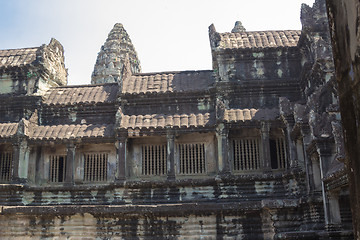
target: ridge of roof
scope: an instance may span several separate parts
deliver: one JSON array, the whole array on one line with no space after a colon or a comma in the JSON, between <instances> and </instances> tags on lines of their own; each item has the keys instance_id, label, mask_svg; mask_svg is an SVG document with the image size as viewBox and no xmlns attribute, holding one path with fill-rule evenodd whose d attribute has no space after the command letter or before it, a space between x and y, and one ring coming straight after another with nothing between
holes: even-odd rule
<instances>
[{"instance_id":1,"label":"ridge of roof","mask_svg":"<svg viewBox=\"0 0 360 240\"><path fill-rule=\"evenodd\" d=\"M147 76L152 75L171 74L179 74L194 73L213 72L213 70L183 70L178 71L169 71L159 72L155 72L137 73L131 75L133 76ZM76 88L93 87L111 85L118 85L118 83L114 82L110 83L106 83L88 84L84 84L72 85L60 86L52 87L47 91L64 88Z\"/></svg>"},{"instance_id":2,"label":"ridge of roof","mask_svg":"<svg viewBox=\"0 0 360 240\"><path fill-rule=\"evenodd\" d=\"M68 139L85 138L108 137L114 134L113 127L114 129L114 124L60 124L56 125L47 125L35 126L32 130L31 134L29 136L30 139L35 140L59 140Z\"/></svg>"},{"instance_id":3,"label":"ridge of roof","mask_svg":"<svg viewBox=\"0 0 360 240\"><path fill-rule=\"evenodd\" d=\"M66 87L58 87L49 89L44 95L43 103L47 105L63 105L85 103L98 103L111 102L115 100L118 91L118 87L113 87L118 84L116 83L107 84L87 85L83 85L79 87L75 86L70 87L64 86Z\"/></svg>"},{"instance_id":4,"label":"ridge of roof","mask_svg":"<svg viewBox=\"0 0 360 240\"><path fill-rule=\"evenodd\" d=\"M302 31L300 30L283 30L261 31L228 32L222 33L212 32L215 30L211 30L210 34L212 34L211 41L213 41L212 46L213 49L257 49L282 48L297 47Z\"/></svg>"},{"instance_id":5,"label":"ridge of roof","mask_svg":"<svg viewBox=\"0 0 360 240\"><path fill-rule=\"evenodd\" d=\"M114 82L110 83L105 83L91 84L71 85L51 87L48 91L49 91L62 88L74 88L91 87L103 86L110 85L118 85L118 83Z\"/></svg>"},{"instance_id":6,"label":"ridge of roof","mask_svg":"<svg viewBox=\"0 0 360 240\"><path fill-rule=\"evenodd\" d=\"M14 48L4 49L0 49L0 52L3 51L19 50L25 50L34 49L32 50L38 49L41 47L39 46L37 47L32 47L18 48Z\"/></svg>"},{"instance_id":7,"label":"ridge of roof","mask_svg":"<svg viewBox=\"0 0 360 240\"><path fill-rule=\"evenodd\" d=\"M38 50L41 48L39 47L35 48L30 48L12 49L0 50L0 68L5 68L19 66L27 65L32 63L37 60Z\"/></svg>"},{"instance_id":8,"label":"ridge of roof","mask_svg":"<svg viewBox=\"0 0 360 240\"><path fill-rule=\"evenodd\" d=\"M238 34L251 33L266 32L282 32L295 31L300 32L303 30L295 29L288 29L284 30L256 30L252 31L236 32L222 32L222 33L220 32L219 34L231 33L232 34Z\"/></svg>"},{"instance_id":9,"label":"ridge of roof","mask_svg":"<svg viewBox=\"0 0 360 240\"><path fill-rule=\"evenodd\" d=\"M152 75L169 74L181 74L192 73L209 72L213 72L213 70L181 70L177 71L172 71L156 72L152 72L140 73L136 73L131 76L145 76Z\"/></svg>"},{"instance_id":10,"label":"ridge of roof","mask_svg":"<svg viewBox=\"0 0 360 240\"><path fill-rule=\"evenodd\" d=\"M200 127L211 126L215 123L215 119L214 113L207 112L203 113L197 112L199 113L186 113L164 114L157 114L135 115L131 115L121 114L120 128L125 129L130 129L157 128L176 127L181 128Z\"/></svg>"},{"instance_id":11,"label":"ridge of roof","mask_svg":"<svg viewBox=\"0 0 360 240\"><path fill-rule=\"evenodd\" d=\"M140 74L132 75L131 77L123 79L122 93L129 94L161 93L170 92L189 92L205 90L209 88L213 83L214 81L211 70L207 70L205 71L189 71L169 72L165 72L146 74Z\"/></svg>"}]
</instances>

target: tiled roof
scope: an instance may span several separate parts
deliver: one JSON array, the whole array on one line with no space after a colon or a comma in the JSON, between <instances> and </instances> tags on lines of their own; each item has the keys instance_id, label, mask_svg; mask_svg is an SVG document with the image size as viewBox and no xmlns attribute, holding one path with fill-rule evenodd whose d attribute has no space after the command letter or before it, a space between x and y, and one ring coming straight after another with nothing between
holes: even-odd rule
<instances>
[{"instance_id":1,"label":"tiled roof","mask_svg":"<svg viewBox=\"0 0 360 240\"><path fill-rule=\"evenodd\" d=\"M29 64L36 60L36 53L39 48L24 48L22 49L16 49L0 50L0 68L5 67L11 67L24 65Z\"/></svg>"},{"instance_id":2,"label":"tiled roof","mask_svg":"<svg viewBox=\"0 0 360 240\"><path fill-rule=\"evenodd\" d=\"M184 128L193 127L203 127L207 126L212 125L211 116L209 113L201 114L203 113L195 114L183 114L165 115L161 114L143 115L122 115L120 126L120 128L126 129L130 128L134 129L139 128L137 129L146 128L165 128L166 126L173 127L180 127Z\"/></svg>"},{"instance_id":3,"label":"tiled roof","mask_svg":"<svg viewBox=\"0 0 360 240\"><path fill-rule=\"evenodd\" d=\"M224 113L224 121L227 122L237 122L242 121L242 122L246 121L255 120L272 120L276 119L279 115L279 110L277 109L226 109Z\"/></svg>"},{"instance_id":4,"label":"tiled roof","mask_svg":"<svg viewBox=\"0 0 360 240\"><path fill-rule=\"evenodd\" d=\"M95 125L78 124L74 125L63 125L41 126L36 126L30 135L30 139L41 140L60 140L64 139L85 138L108 137L112 136L114 132L113 128L115 127L112 124L104 125L97 124Z\"/></svg>"},{"instance_id":5,"label":"tiled roof","mask_svg":"<svg viewBox=\"0 0 360 240\"><path fill-rule=\"evenodd\" d=\"M184 71L182 72L170 72L142 74L138 74L134 75L127 79L124 79L123 86L123 93L129 93L131 94L138 93L169 92L195 91L204 90L210 87L214 81L212 75L212 71Z\"/></svg>"},{"instance_id":6,"label":"tiled roof","mask_svg":"<svg viewBox=\"0 0 360 240\"><path fill-rule=\"evenodd\" d=\"M301 30L290 30L286 31L260 31L252 32L230 33L220 33L220 39L219 48L224 49L236 49L259 48L267 48L288 47L292 47L297 46L301 34Z\"/></svg>"},{"instance_id":7,"label":"tiled roof","mask_svg":"<svg viewBox=\"0 0 360 240\"><path fill-rule=\"evenodd\" d=\"M116 99L118 88L118 83L113 83L111 84L95 85L81 86L77 86L61 87L53 88L48 91L45 96L44 104L53 105L68 105L80 103L88 103L111 102Z\"/></svg>"},{"instance_id":8,"label":"tiled roof","mask_svg":"<svg viewBox=\"0 0 360 240\"><path fill-rule=\"evenodd\" d=\"M16 134L18 129L18 123L0 123L0 137L3 138L8 138Z\"/></svg>"}]
</instances>

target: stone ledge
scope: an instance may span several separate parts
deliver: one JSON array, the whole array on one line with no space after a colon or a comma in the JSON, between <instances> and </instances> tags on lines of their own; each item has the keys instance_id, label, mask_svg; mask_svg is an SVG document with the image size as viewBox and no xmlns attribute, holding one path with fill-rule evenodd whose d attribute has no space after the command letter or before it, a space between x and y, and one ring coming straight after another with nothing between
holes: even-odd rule
<instances>
[{"instance_id":1,"label":"stone ledge","mask_svg":"<svg viewBox=\"0 0 360 240\"><path fill-rule=\"evenodd\" d=\"M109 214L136 214L134 215L143 214L160 214L164 213L167 215L181 215L193 213L209 213L223 211L233 211L237 212L242 211L257 211L265 209L291 208L295 208L299 206L298 200L288 199L287 200L275 201L258 201L238 202L218 203L220 202L206 203L192 203L170 204L158 204L154 205L150 204L140 205L126 204L128 205L72 205L50 206L1 206L0 214L3 215L22 214L37 215L41 214L42 215L71 215L79 213L102 214L108 215Z\"/></svg>"}]
</instances>

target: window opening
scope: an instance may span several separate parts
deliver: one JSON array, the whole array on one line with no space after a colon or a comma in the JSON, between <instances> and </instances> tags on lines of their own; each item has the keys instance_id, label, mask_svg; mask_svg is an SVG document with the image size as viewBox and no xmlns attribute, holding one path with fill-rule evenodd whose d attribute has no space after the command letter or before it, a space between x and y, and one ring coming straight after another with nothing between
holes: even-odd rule
<instances>
[{"instance_id":1,"label":"window opening","mask_svg":"<svg viewBox=\"0 0 360 240\"><path fill-rule=\"evenodd\" d=\"M283 138L278 138L276 139L270 139L270 148L271 168L274 169L286 169L287 165L286 152L285 146L285 142Z\"/></svg>"},{"instance_id":2,"label":"window opening","mask_svg":"<svg viewBox=\"0 0 360 240\"><path fill-rule=\"evenodd\" d=\"M50 182L63 182L65 181L66 167L66 156L62 156L52 155L54 156L50 156L50 160L49 175Z\"/></svg>"},{"instance_id":3,"label":"window opening","mask_svg":"<svg viewBox=\"0 0 360 240\"><path fill-rule=\"evenodd\" d=\"M180 144L178 145L180 165L180 174L198 174L205 173L205 144L203 143L197 143L195 144Z\"/></svg>"},{"instance_id":4,"label":"window opening","mask_svg":"<svg viewBox=\"0 0 360 240\"><path fill-rule=\"evenodd\" d=\"M1 153L0 154L0 181L9 181L11 180L12 170L12 166L13 156L12 152L3 152Z\"/></svg>"},{"instance_id":5,"label":"window opening","mask_svg":"<svg viewBox=\"0 0 360 240\"><path fill-rule=\"evenodd\" d=\"M84 181L92 181L90 182L99 181L106 181L107 177L107 170L108 154L106 153L87 153L86 155L85 153L84 166Z\"/></svg>"},{"instance_id":6,"label":"window opening","mask_svg":"<svg viewBox=\"0 0 360 240\"><path fill-rule=\"evenodd\" d=\"M166 174L167 165L166 164L167 154L166 150L166 146L167 145L164 144L160 145L143 145L142 148L142 175L162 175Z\"/></svg>"},{"instance_id":7,"label":"window opening","mask_svg":"<svg viewBox=\"0 0 360 240\"><path fill-rule=\"evenodd\" d=\"M254 170L260 169L259 143L259 139L236 139L238 140L233 140L233 157L234 155L233 167L235 171Z\"/></svg>"}]
</instances>

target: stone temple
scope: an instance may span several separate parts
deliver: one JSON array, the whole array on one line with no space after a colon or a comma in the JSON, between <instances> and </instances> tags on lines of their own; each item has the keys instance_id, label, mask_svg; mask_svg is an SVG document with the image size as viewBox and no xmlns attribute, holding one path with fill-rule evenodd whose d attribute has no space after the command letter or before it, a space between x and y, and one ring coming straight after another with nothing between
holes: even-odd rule
<instances>
[{"instance_id":1,"label":"stone temple","mask_svg":"<svg viewBox=\"0 0 360 240\"><path fill-rule=\"evenodd\" d=\"M249 31L238 21L231 32L219 33L213 24L208 28L213 65L212 70L142 73L138 56L128 34L122 24L115 24L99 53L89 85L67 86L67 73L62 45L55 39L39 47L18 49L0 50L0 239L224 239L353 239L348 178L337 87L325 0L317 0L312 7L303 4L301 11L302 30Z\"/></svg>"}]
</instances>

